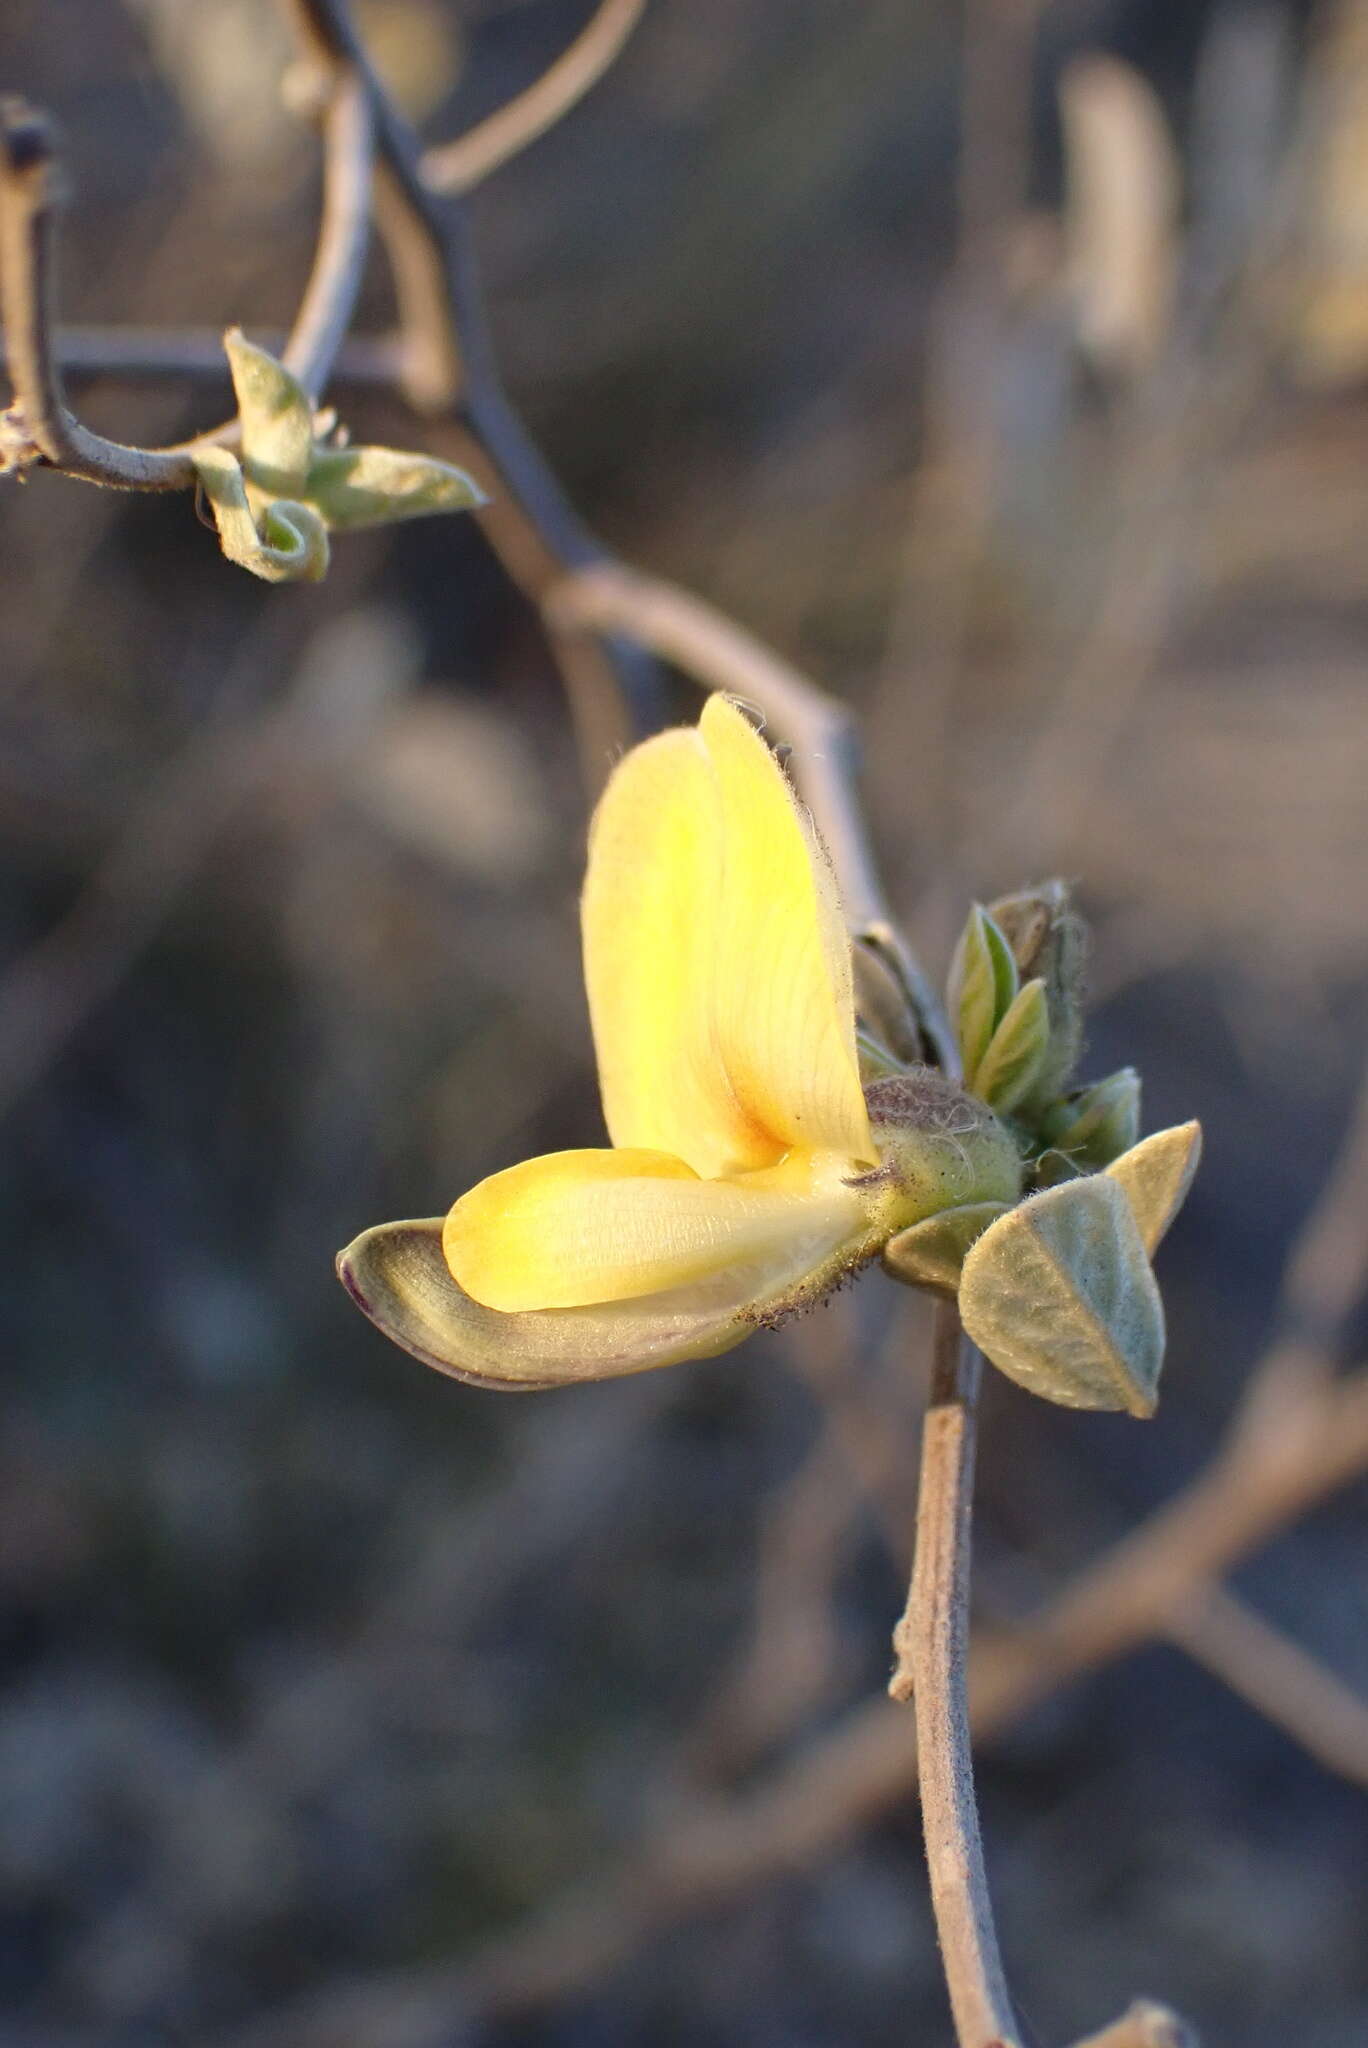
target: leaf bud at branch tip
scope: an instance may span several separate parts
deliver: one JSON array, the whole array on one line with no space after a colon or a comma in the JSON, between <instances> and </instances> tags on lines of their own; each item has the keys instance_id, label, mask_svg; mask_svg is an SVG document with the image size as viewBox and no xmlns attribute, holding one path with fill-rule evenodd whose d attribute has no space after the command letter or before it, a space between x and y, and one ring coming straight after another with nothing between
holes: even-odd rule
<instances>
[{"instance_id":1,"label":"leaf bud at branch tip","mask_svg":"<svg viewBox=\"0 0 1368 2048\"><path fill-rule=\"evenodd\" d=\"M1067 883L1054 879L995 901L989 911L1007 939L1022 979L1037 978L1045 983L1050 1040L1047 1056L1023 1107L1043 1106L1064 1092L1083 1052L1083 1022L1087 958L1087 927L1074 908Z\"/></svg>"},{"instance_id":2,"label":"leaf bud at branch tip","mask_svg":"<svg viewBox=\"0 0 1368 2048\"><path fill-rule=\"evenodd\" d=\"M1095 1170L1108 1166L1139 1139L1141 1084L1135 1069L1128 1067L1056 1104L1041 1120L1041 1133L1076 1169Z\"/></svg>"},{"instance_id":3,"label":"leaf bud at branch tip","mask_svg":"<svg viewBox=\"0 0 1368 2048\"><path fill-rule=\"evenodd\" d=\"M223 552L232 561L269 581L320 580L329 562L328 535L440 513L478 508L488 500L469 473L429 456L380 447L349 446L332 410L316 413L309 395L287 367L233 328L223 337L239 409L242 460L218 445L199 448L193 457L203 488L213 507Z\"/></svg>"}]
</instances>

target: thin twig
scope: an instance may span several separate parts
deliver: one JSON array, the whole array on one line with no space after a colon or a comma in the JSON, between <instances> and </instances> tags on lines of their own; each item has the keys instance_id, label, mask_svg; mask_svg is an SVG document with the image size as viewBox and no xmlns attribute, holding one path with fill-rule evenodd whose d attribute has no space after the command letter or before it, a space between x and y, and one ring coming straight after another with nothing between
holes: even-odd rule
<instances>
[{"instance_id":1,"label":"thin twig","mask_svg":"<svg viewBox=\"0 0 1368 2048\"><path fill-rule=\"evenodd\" d=\"M465 194L558 123L610 68L644 12L645 0L603 0L580 35L531 86L456 140L429 149L422 158L423 175L435 191Z\"/></svg>"},{"instance_id":2,"label":"thin twig","mask_svg":"<svg viewBox=\"0 0 1368 2048\"><path fill-rule=\"evenodd\" d=\"M1004 2048L1018 2035L1001 1959L983 1857L973 1778L966 1681L976 1407L983 1361L963 1336L955 1304L937 1304L932 1386L924 1423L915 1558L907 1610L894 1635L899 1664L888 1690L894 1699L915 1701L922 1813L934 1914L960 2048Z\"/></svg>"},{"instance_id":3,"label":"thin twig","mask_svg":"<svg viewBox=\"0 0 1368 2048\"><path fill-rule=\"evenodd\" d=\"M70 475L119 488L155 490L185 488L195 483L194 469L187 456L125 446L89 432L67 410L53 342L57 227L54 149L47 123L19 102L10 99L0 111L0 299L15 401L0 422L0 471L24 469L42 460Z\"/></svg>"},{"instance_id":4,"label":"thin twig","mask_svg":"<svg viewBox=\"0 0 1368 2048\"><path fill-rule=\"evenodd\" d=\"M435 419L445 419L452 458L467 464L486 490L489 502L474 516L518 586L535 604L565 571L603 559L604 550L577 515L506 397L486 320L465 213L458 198L434 192L423 176L417 141L386 95L369 62L344 0L287 0L309 53L329 73L354 77L369 99L376 130L375 214L393 272L402 328L401 383L411 403ZM622 744L658 723L658 694L652 677L632 655L574 634L562 640L552 629L552 643L569 685L581 752L594 786Z\"/></svg>"}]
</instances>

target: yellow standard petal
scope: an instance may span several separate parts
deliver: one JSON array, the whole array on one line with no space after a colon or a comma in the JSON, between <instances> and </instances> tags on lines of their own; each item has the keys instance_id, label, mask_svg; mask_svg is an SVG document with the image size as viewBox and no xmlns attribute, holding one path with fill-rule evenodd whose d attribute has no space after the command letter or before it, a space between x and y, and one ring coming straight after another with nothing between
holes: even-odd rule
<instances>
[{"instance_id":1,"label":"yellow standard petal","mask_svg":"<svg viewBox=\"0 0 1368 2048\"><path fill-rule=\"evenodd\" d=\"M443 1228L443 1251L453 1278L474 1301L504 1313L573 1308L638 1298L706 1282L731 1284L744 1271L757 1298L825 1263L846 1241L858 1242L864 1229L862 1205L832 1169L813 1171L806 1163L733 1180L701 1180L683 1161L664 1153L626 1150L565 1152L537 1158L490 1177L453 1205Z\"/></svg>"},{"instance_id":2,"label":"yellow standard petal","mask_svg":"<svg viewBox=\"0 0 1368 2048\"><path fill-rule=\"evenodd\" d=\"M788 1147L830 1151L872 1164L876 1156L859 1078L849 939L830 862L777 760L736 705L716 694L706 703L698 729L718 779L724 848L714 961L713 1010L716 1041L734 1093L746 1112Z\"/></svg>"},{"instance_id":3,"label":"yellow standard petal","mask_svg":"<svg viewBox=\"0 0 1368 2048\"><path fill-rule=\"evenodd\" d=\"M585 969L606 1119L614 1145L668 1151L709 1177L774 1166L790 1150L828 1151L867 1165L875 1156L859 1081L848 939L829 863L774 756L734 703L714 695L696 730L672 730L634 749L619 766L595 814L583 903Z\"/></svg>"},{"instance_id":4,"label":"yellow standard petal","mask_svg":"<svg viewBox=\"0 0 1368 2048\"><path fill-rule=\"evenodd\" d=\"M628 752L610 781L593 818L582 910L585 975L606 1123L614 1146L671 1152L705 1176L772 1165L785 1148L738 1103L717 1050L712 1017L717 906L722 882L722 835L716 776L697 731L676 728Z\"/></svg>"}]
</instances>

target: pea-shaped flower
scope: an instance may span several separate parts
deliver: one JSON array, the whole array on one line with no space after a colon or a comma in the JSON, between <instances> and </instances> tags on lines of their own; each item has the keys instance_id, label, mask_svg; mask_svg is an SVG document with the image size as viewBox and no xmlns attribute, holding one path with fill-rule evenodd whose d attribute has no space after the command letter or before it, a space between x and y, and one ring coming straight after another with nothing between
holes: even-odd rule
<instances>
[{"instance_id":1,"label":"pea-shaped flower","mask_svg":"<svg viewBox=\"0 0 1368 2048\"><path fill-rule=\"evenodd\" d=\"M610 1149L567 1151L534 1159L487 1178L439 1218L366 1230L338 1259L344 1285L382 1330L430 1366L477 1384L524 1389L616 1375L721 1352L828 1294L846 1275L876 1256L891 1235L948 1207L1015 1202L1023 1176L1017 1144L989 1107L924 1067L861 1086L848 936L830 863L774 754L732 701L712 696L696 729L671 729L633 749L618 766L594 816L582 908L585 972Z\"/></svg>"}]
</instances>

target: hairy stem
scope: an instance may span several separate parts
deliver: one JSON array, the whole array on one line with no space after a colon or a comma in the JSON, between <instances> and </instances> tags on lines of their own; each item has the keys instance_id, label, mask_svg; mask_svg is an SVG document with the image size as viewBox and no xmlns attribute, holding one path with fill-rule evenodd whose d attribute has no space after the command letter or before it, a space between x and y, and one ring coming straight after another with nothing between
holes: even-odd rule
<instances>
[{"instance_id":1,"label":"hairy stem","mask_svg":"<svg viewBox=\"0 0 1368 2048\"><path fill-rule=\"evenodd\" d=\"M914 1700L923 1822L933 1907L959 2048L1008 2048L1018 2035L1000 1955L984 1865L974 1788L966 1681L975 1427L982 1359L963 1336L956 1306L946 1302L936 1307L932 1383L924 1425L915 1558L908 1603L893 1640L899 1662L889 1688L893 1698Z\"/></svg>"}]
</instances>

